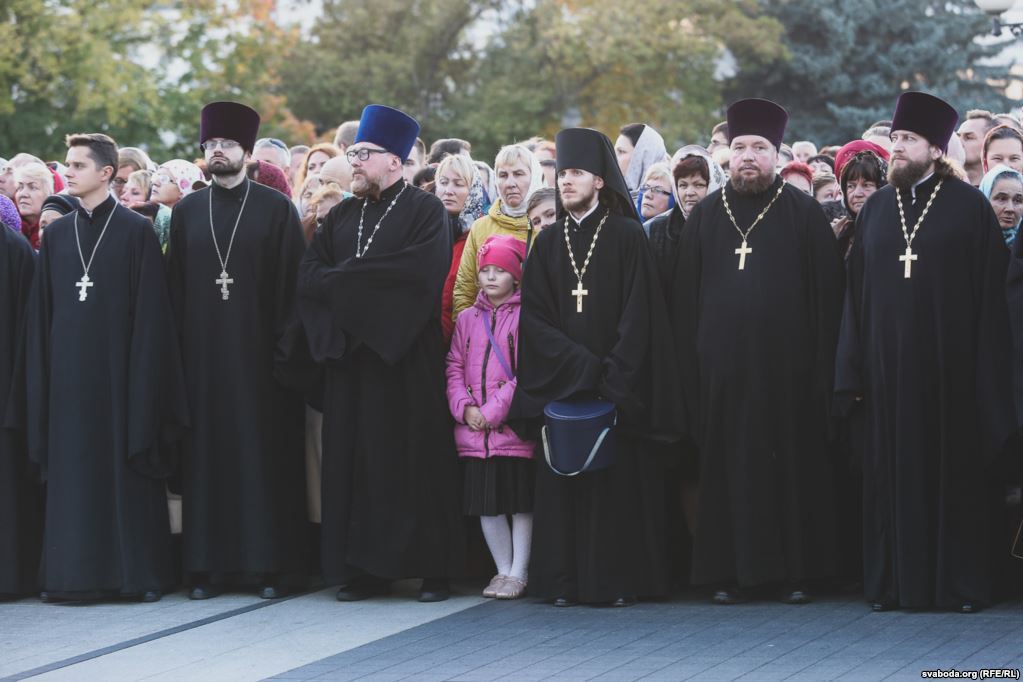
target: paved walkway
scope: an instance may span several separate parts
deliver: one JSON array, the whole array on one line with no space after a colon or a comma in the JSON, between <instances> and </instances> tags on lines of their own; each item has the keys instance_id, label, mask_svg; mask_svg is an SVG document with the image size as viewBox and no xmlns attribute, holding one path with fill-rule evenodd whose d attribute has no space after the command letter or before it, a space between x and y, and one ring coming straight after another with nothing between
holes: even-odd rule
<instances>
[{"instance_id":1,"label":"paved walkway","mask_svg":"<svg viewBox=\"0 0 1023 682\"><path fill-rule=\"evenodd\" d=\"M461 595L441 604L418 604L413 600L417 583L402 583L393 597L354 604L338 604L330 589L270 603L247 595L228 595L204 602L190 602L181 592L155 604L44 605L32 599L0 606L0 679L79 680L425 680L719 680L920 680L922 670L1023 668L1023 602L1008 603L976 614L890 612L875 615L857 598L826 598L805 607L763 602L731 607L713 607L700 595L687 595L662 603L646 603L627 609L578 607L563 610L530 601L496 602L479 599L476 584L462 585Z\"/></svg>"}]
</instances>

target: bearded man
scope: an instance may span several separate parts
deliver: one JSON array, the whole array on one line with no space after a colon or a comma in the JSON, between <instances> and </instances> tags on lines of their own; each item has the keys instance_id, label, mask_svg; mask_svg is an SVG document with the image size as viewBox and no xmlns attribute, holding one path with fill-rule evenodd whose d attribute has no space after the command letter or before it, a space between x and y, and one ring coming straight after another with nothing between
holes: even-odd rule
<instances>
[{"instance_id":1,"label":"bearded man","mask_svg":"<svg viewBox=\"0 0 1023 682\"><path fill-rule=\"evenodd\" d=\"M300 268L299 309L314 359L324 365L321 560L327 583L339 584L338 601L355 601L386 593L393 579L423 577L419 600L427 603L449 598L448 578L460 568L462 550L458 465L446 397L445 348L440 325L440 298L451 260L451 244L445 209L438 198L405 182L402 173L419 131L419 124L404 112L374 104L365 108L354 140L345 153L352 167L352 196L334 207L316 232Z\"/></svg>"},{"instance_id":2,"label":"bearded man","mask_svg":"<svg viewBox=\"0 0 1023 682\"><path fill-rule=\"evenodd\" d=\"M990 602L992 507L996 500L994 468L1014 432L1011 348L1005 281L1009 257L994 213L984 195L957 177L944 155L958 119L955 108L928 93L908 92L900 95L893 120L889 184L871 196L857 216L857 236L848 259L848 283L836 369L836 405L844 411L863 410L864 594L875 610L937 607L973 612ZM1010 293L1018 291L1018 277L1010 278Z\"/></svg>"},{"instance_id":3,"label":"bearded man","mask_svg":"<svg viewBox=\"0 0 1023 682\"><path fill-rule=\"evenodd\" d=\"M778 177L775 170L788 115L779 105L766 100L750 99L733 103L727 111L732 177L725 187L709 195L692 210L678 247L669 304L680 352L689 433L699 450L700 488L692 574L693 582L715 586L714 603L726 604L744 601L750 588L774 589L785 603L808 603L810 584L833 573L835 549L832 479L828 442L834 354L842 299L842 266L832 231L819 204Z\"/></svg>"}]
</instances>

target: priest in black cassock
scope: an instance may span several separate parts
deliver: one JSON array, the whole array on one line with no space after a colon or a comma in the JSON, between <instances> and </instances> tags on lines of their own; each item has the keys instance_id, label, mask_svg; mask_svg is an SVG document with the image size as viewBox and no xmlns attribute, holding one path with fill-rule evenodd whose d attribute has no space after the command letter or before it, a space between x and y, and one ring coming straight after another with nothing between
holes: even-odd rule
<instances>
[{"instance_id":1,"label":"priest in black cassock","mask_svg":"<svg viewBox=\"0 0 1023 682\"><path fill-rule=\"evenodd\" d=\"M69 135L66 178L69 192L80 200L79 209L50 223L43 234L28 312L26 364L28 442L30 457L47 482L44 548L41 573L44 600L132 597L154 602L173 582L165 478L173 472L176 439L187 422L184 388L161 251L150 221L119 204L108 189L118 166L117 146L106 134Z\"/></svg>"},{"instance_id":2,"label":"priest in black cassock","mask_svg":"<svg viewBox=\"0 0 1023 682\"><path fill-rule=\"evenodd\" d=\"M184 567L192 584L191 599L208 599L226 586L255 585L263 599L278 598L306 568L307 528L305 505L304 440L304 403L301 393L291 389L295 358L294 331L299 327L294 310L295 285L305 244L297 210L284 194L248 179L244 168L258 134L259 116L253 109L235 102L215 102L203 107L199 137L213 184L189 195L175 206L171 219L168 253L170 292L178 327L189 400L191 427L184 441L182 463L182 510Z\"/></svg>"},{"instance_id":3,"label":"priest in black cassock","mask_svg":"<svg viewBox=\"0 0 1023 682\"><path fill-rule=\"evenodd\" d=\"M36 472L30 467L24 440L24 382L16 380L20 374L18 360L24 350L25 311L34 269L34 253L28 241L19 233L0 223L0 599L26 594L38 590L38 568L42 536L42 489L38 484Z\"/></svg>"},{"instance_id":4,"label":"priest in black cassock","mask_svg":"<svg viewBox=\"0 0 1023 682\"><path fill-rule=\"evenodd\" d=\"M558 185L562 207L561 218L538 236L523 275L518 385L508 421L525 436L536 439L546 404L556 401L598 397L614 402L618 413L616 460L612 466L570 478L559 476L542 463L537 471L529 592L564 607L580 602L630 606L640 597L664 596L669 588L665 542L664 449L652 447L652 439L675 441L682 430L677 376L663 294L653 257L609 140L596 130L576 128L560 131L556 138Z\"/></svg>"},{"instance_id":5,"label":"priest in black cassock","mask_svg":"<svg viewBox=\"0 0 1023 682\"><path fill-rule=\"evenodd\" d=\"M927 93L907 92L899 98L893 120L889 184L872 195L857 217L857 234L848 261L848 282L836 368L836 408L864 410L863 490L865 595L875 610L937 607L972 612L991 602L992 511L1000 496L992 470L1016 432L1011 384L1011 345L1005 283L1009 255L990 204L980 192L958 177L943 156L958 119L955 108Z\"/></svg>"},{"instance_id":6,"label":"priest in black cassock","mask_svg":"<svg viewBox=\"0 0 1023 682\"><path fill-rule=\"evenodd\" d=\"M692 210L677 249L670 303L683 374L689 424L700 455L700 495L692 574L693 583L715 586L714 603L728 604L746 600L749 588L776 589L785 603L807 603L810 583L833 574L836 546L833 483L829 449L830 405L835 349L842 299L842 263L827 219L816 200L786 184L774 171L788 116L784 109L768 100L751 99L734 102L727 111L731 151L731 179L722 189L710 194Z\"/></svg>"},{"instance_id":7,"label":"priest in black cassock","mask_svg":"<svg viewBox=\"0 0 1023 682\"><path fill-rule=\"evenodd\" d=\"M440 323L440 298L452 255L446 213L439 199L405 182L402 167L418 136L419 124L403 112L377 104L364 109L355 141L346 151L353 168L352 196L333 208L314 236L302 265L299 283L299 308L314 359L324 365L322 496L322 561L327 582L340 585L338 601L355 601L387 592L393 579L421 576L420 602L448 599L448 578L460 570L463 544L458 465L446 397L445 350Z\"/></svg>"}]
</instances>

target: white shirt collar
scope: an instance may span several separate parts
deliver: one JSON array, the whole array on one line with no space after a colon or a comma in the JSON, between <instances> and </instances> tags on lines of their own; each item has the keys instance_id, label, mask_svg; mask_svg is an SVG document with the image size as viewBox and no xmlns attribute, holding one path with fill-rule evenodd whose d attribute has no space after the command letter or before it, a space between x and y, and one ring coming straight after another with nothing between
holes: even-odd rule
<instances>
[{"instance_id":1,"label":"white shirt collar","mask_svg":"<svg viewBox=\"0 0 1023 682\"><path fill-rule=\"evenodd\" d=\"M581 225L581 223L599 207L600 203L598 200L587 212L580 217L577 218L575 215L570 213L571 217L576 221L577 225Z\"/></svg>"},{"instance_id":2,"label":"white shirt collar","mask_svg":"<svg viewBox=\"0 0 1023 682\"><path fill-rule=\"evenodd\" d=\"M926 176L913 185L911 189L911 196L913 201L916 202L916 191L917 187L928 181L934 174L934 170Z\"/></svg>"}]
</instances>

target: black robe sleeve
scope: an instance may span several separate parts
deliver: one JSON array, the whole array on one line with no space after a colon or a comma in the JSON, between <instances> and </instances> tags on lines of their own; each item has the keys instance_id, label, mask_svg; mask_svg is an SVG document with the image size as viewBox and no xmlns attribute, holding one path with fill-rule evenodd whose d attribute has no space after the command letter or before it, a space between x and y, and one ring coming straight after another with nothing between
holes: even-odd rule
<instances>
[{"instance_id":1,"label":"black robe sleeve","mask_svg":"<svg viewBox=\"0 0 1023 682\"><path fill-rule=\"evenodd\" d=\"M0 289L8 299L4 303L11 313L6 322L14 328L2 331L6 335L4 341L10 340L10 345L0 345L4 352L0 354L0 373L10 371L9 381L0 382L0 386L9 385L8 395L0 394L0 424L9 429L25 432L25 342L26 308L35 270L35 255L29 243L20 235L9 231L0 237L6 241L7 262L10 268L6 282L0 284Z\"/></svg>"},{"instance_id":2,"label":"black robe sleeve","mask_svg":"<svg viewBox=\"0 0 1023 682\"><path fill-rule=\"evenodd\" d=\"M343 253L335 253L337 232L341 226L343 204L333 208L324 225L315 234L299 270L298 308L315 362L339 361L350 346L362 342L392 366L401 360L432 319L438 318L440 294L450 267L451 245L446 213L440 201L429 195L426 199L418 196L411 206L398 206L387 219L400 224L409 233L400 248L391 252L371 248L363 258L355 258L355 243Z\"/></svg>"},{"instance_id":3,"label":"black robe sleeve","mask_svg":"<svg viewBox=\"0 0 1023 682\"><path fill-rule=\"evenodd\" d=\"M695 442L696 436L694 429L699 420L698 399L700 383L700 371L697 353L697 335L702 265L701 245L699 237L705 213L697 203L686 221L686 229L682 231L671 260L671 269L668 286L668 299L681 388L680 410L684 416L685 432L688 439Z\"/></svg>"},{"instance_id":4,"label":"black robe sleeve","mask_svg":"<svg viewBox=\"0 0 1023 682\"><path fill-rule=\"evenodd\" d=\"M25 345L26 419L26 435L30 460L38 469L42 479L46 481L48 462L48 445L50 368L52 300L49 252L46 248L46 230L40 242L36 272L32 284L27 315Z\"/></svg>"},{"instance_id":5,"label":"black robe sleeve","mask_svg":"<svg viewBox=\"0 0 1023 682\"><path fill-rule=\"evenodd\" d=\"M306 250L306 246L300 219L296 208L289 202L286 206L287 211L274 222L280 226L277 242L274 246L278 265L274 290L273 309L274 334L278 341L275 350L275 377L283 386L300 391L311 389L316 383L319 374L309 352L307 339L297 309L296 300L299 269Z\"/></svg>"}]
</instances>

